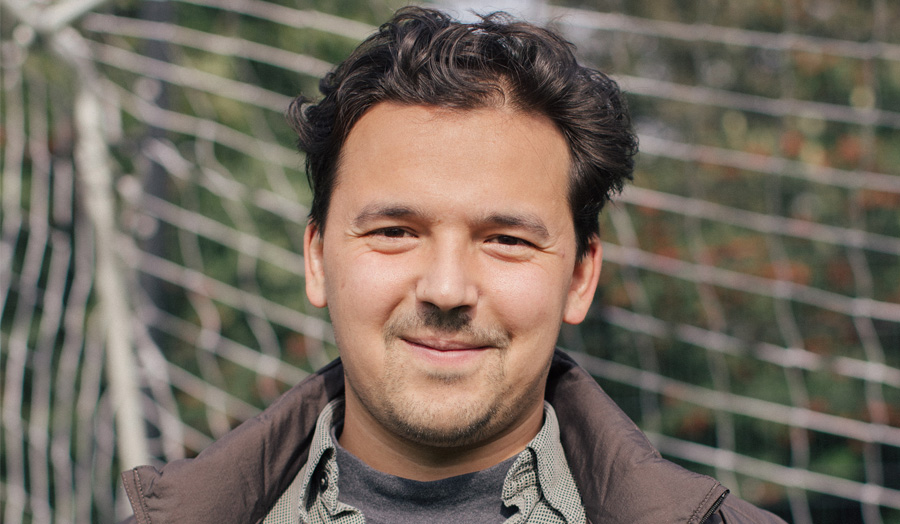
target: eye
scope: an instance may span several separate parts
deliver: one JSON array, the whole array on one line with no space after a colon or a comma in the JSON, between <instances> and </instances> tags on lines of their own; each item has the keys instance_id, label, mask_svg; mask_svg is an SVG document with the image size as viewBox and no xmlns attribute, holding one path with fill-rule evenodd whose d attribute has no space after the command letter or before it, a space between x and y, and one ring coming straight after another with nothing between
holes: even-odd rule
<instances>
[{"instance_id":1,"label":"eye","mask_svg":"<svg viewBox=\"0 0 900 524\"><path fill-rule=\"evenodd\" d=\"M496 243L507 246L533 246L532 243L517 237L512 236L508 235L499 235L491 239Z\"/></svg>"},{"instance_id":2,"label":"eye","mask_svg":"<svg viewBox=\"0 0 900 524\"><path fill-rule=\"evenodd\" d=\"M384 228L380 228L372 231L368 235L375 236L380 236L390 238L400 238L413 235L410 232L400 227L386 227Z\"/></svg>"},{"instance_id":3,"label":"eye","mask_svg":"<svg viewBox=\"0 0 900 524\"><path fill-rule=\"evenodd\" d=\"M388 226L372 229L362 235L370 249L376 252L387 254L397 254L402 253L414 248L418 243L418 236L415 231L402 226Z\"/></svg>"}]
</instances>

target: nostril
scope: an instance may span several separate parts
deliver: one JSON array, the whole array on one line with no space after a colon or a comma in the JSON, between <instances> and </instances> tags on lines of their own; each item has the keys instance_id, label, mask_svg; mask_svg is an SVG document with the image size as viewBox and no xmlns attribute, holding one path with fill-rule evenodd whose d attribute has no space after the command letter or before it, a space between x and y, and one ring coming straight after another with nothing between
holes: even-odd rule
<instances>
[{"instance_id":1,"label":"nostril","mask_svg":"<svg viewBox=\"0 0 900 524\"><path fill-rule=\"evenodd\" d=\"M429 303L424 303L419 309L420 318L425 327L441 331L455 332L460 330L470 323L471 319L470 313L472 308L468 306L459 306L448 310L444 310L433 304Z\"/></svg>"}]
</instances>

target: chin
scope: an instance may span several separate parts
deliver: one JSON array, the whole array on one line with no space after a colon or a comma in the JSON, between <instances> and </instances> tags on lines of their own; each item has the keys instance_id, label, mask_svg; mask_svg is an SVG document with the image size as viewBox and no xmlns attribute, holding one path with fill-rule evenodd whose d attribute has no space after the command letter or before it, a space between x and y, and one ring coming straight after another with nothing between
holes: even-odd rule
<instances>
[{"instance_id":1,"label":"chin","mask_svg":"<svg viewBox=\"0 0 900 524\"><path fill-rule=\"evenodd\" d=\"M472 445L490 439L497 430L503 426L504 410L497 407L486 407L480 401L470 402L425 402L421 401L400 402L388 407L381 420L382 424L409 440L418 444L436 447L459 447Z\"/></svg>"}]
</instances>

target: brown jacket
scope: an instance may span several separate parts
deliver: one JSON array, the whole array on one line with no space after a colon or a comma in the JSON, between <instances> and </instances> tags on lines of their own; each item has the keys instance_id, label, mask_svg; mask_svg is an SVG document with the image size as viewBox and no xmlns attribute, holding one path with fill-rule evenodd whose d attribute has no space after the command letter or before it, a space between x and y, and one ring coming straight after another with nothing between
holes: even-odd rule
<instances>
[{"instance_id":1,"label":"brown jacket","mask_svg":"<svg viewBox=\"0 0 900 524\"><path fill-rule=\"evenodd\" d=\"M662 458L642 433L597 384L593 378L566 355L557 350L552 363L545 396L558 414L562 444L583 500L588 521L595 524L616 523L643 524L784 524L780 519L732 496L716 480L686 470ZM343 369L338 359L287 392L260 415L249 420L192 459L175 461L159 469L145 465L123 473L123 481L135 515L127 521L141 524L204 523L260 523L306 462L311 439L319 413L329 401L343 394Z\"/></svg>"}]
</instances>

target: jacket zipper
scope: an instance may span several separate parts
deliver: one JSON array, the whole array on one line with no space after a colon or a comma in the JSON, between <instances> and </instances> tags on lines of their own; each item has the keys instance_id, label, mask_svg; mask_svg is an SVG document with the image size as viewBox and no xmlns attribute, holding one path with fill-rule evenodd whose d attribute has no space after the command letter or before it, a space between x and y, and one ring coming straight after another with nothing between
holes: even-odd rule
<instances>
[{"instance_id":1,"label":"jacket zipper","mask_svg":"<svg viewBox=\"0 0 900 524\"><path fill-rule=\"evenodd\" d=\"M704 524L721 506L724 502L728 495L729 495L730 491L726 489L725 491L705 513L699 521L698 520L699 524Z\"/></svg>"}]
</instances>

